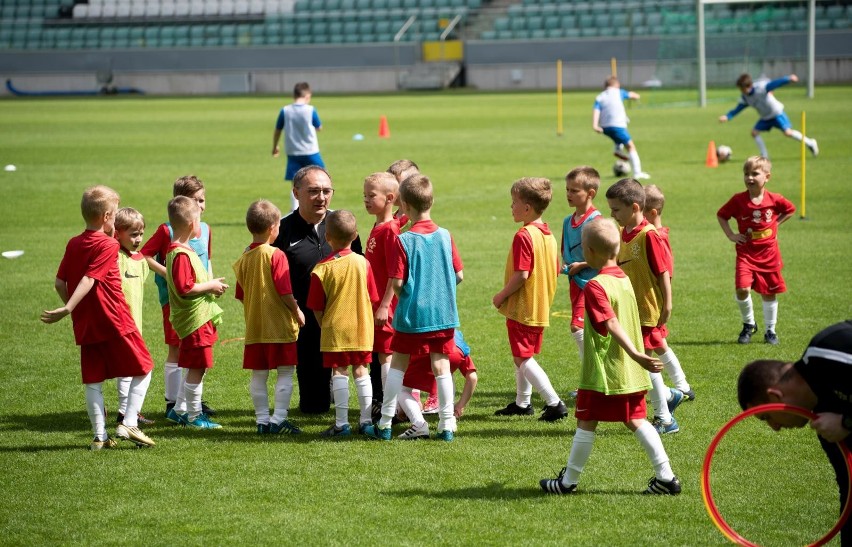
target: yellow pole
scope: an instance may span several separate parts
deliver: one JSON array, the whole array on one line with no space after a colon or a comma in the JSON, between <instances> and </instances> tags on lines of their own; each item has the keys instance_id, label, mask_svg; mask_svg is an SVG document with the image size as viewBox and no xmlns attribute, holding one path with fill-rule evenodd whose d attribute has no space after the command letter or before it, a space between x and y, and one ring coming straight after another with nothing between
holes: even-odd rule
<instances>
[{"instance_id":1,"label":"yellow pole","mask_svg":"<svg viewBox=\"0 0 852 547\"><path fill-rule=\"evenodd\" d=\"M611 57L611 75L617 77L617 61L615 57Z\"/></svg>"},{"instance_id":2,"label":"yellow pole","mask_svg":"<svg viewBox=\"0 0 852 547\"><path fill-rule=\"evenodd\" d=\"M805 141L806 137L806 112L802 110L801 123L802 140L801 145L801 204L800 219L806 219L806 145Z\"/></svg>"},{"instance_id":3,"label":"yellow pole","mask_svg":"<svg viewBox=\"0 0 852 547\"><path fill-rule=\"evenodd\" d=\"M563 92L562 83L563 79L562 74L562 60L558 59L556 65L557 95L557 136L563 136Z\"/></svg>"}]
</instances>

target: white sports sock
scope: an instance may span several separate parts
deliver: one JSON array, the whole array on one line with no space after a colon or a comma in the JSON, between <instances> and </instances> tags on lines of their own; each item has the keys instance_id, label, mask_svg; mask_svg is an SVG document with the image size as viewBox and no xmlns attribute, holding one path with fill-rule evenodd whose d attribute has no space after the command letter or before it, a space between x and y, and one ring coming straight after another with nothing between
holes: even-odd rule
<instances>
[{"instance_id":1,"label":"white sports sock","mask_svg":"<svg viewBox=\"0 0 852 547\"><path fill-rule=\"evenodd\" d=\"M584 331L585 330L581 329L577 331L572 331L571 334L573 338L577 345L581 364L584 358Z\"/></svg>"},{"instance_id":2,"label":"white sports sock","mask_svg":"<svg viewBox=\"0 0 852 547\"><path fill-rule=\"evenodd\" d=\"M754 139L759 149L760 155L768 159L769 157L768 151L764 142L761 135L755 135Z\"/></svg>"},{"instance_id":3,"label":"white sports sock","mask_svg":"<svg viewBox=\"0 0 852 547\"><path fill-rule=\"evenodd\" d=\"M656 478L662 481L669 482L674 478L674 474L670 465L668 456L661 440L660 436L654 427L650 422L644 421L634 433L641 446L645 451L654 469Z\"/></svg>"},{"instance_id":4,"label":"white sports sock","mask_svg":"<svg viewBox=\"0 0 852 547\"><path fill-rule=\"evenodd\" d=\"M765 301L765 299L762 303L763 307L763 313L766 330L774 332L777 321L778 305L778 300Z\"/></svg>"},{"instance_id":5,"label":"white sports sock","mask_svg":"<svg viewBox=\"0 0 852 547\"><path fill-rule=\"evenodd\" d=\"M276 368L278 373L274 395L274 413L271 420L277 424L281 423L287 419L293 391L293 375L295 370L295 366L280 366Z\"/></svg>"},{"instance_id":6,"label":"white sports sock","mask_svg":"<svg viewBox=\"0 0 852 547\"><path fill-rule=\"evenodd\" d=\"M446 430L452 431L456 431L456 420L454 414L454 408L453 406L455 393L452 375L449 373L435 377L438 388L439 419L437 429L438 432Z\"/></svg>"},{"instance_id":7,"label":"white sports sock","mask_svg":"<svg viewBox=\"0 0 852 547\"><path fill-rule=\"evenodd\" d=\"M670 380L675 387L680 390L685 392L690 390L690 386L686 379L686 376L676 355L669 346L669 349L659 357Z\"/></svg>"},{"instance_id":8,"label":"white sports sock","mask_svg":"<svg viewBox=\"0 0 852 547\"><path fill-rule=\"evenodd\" d=\"M522 408L528 407L531 403L532 387L530 383L525 377L523 372L519 366L515 366L516 392L516 405Z\"/></svg>"},{"instance_id":9,"label":"white sports sock","mask_svg":"<svg viewBox=\"0 0 852 547\"><path fill-rule=\"evenodd\" d=\"M803 137L802 133L797 130L792 129L794 130L791 130L790 137L798 141L802 141Z\"/></svg>"},{"instance_id":10,"label":"white sports sock","mask_svg":"<svg viewBox=\"0 0 852 547\"><path fill-rule=\"evenodd\" d=\"M147 375L132 377L129 386L127 406L123 423L129 427L134 427L138 426L138 415L143 405L151 379L151 371Z\"/></svg>"},{"instance_id":11,"label":"white sports sock","mask_svg":"<svg viewBox=\"0 0 852 547\"><path fill-rule=\"evenodd\" d=\"M396 400L402 388L402 383L405 372L394 368L390 368L385 382L382 409L382 416L378 424L379 429L391 427L393 417L396 413Z\"/></svg>"},{"instance_id":12,"label":"white sports sock","mask_svg":"<svg viewBox=\"0 0 852 547\"><path fill-rule=\"evenodd\" d=\"M187 369L179 368L178 370L178 374L175 375L179 381L179 387L175 401L174 409L179 415L187 412L187 402L185 388L185 382Z\"/></svg>"},{"instance_id":13,"label":"white sports sock","mask_svg":"<svg viewBox=\"0 0 852 547\"><path fill-rule=\"evenodd\" d=\"M102 390L102 382L94 383L85 384L85 394L87 411L91 423L95 438L104 442L107 438L104 408L104 402Z\"/></svg>"},{"instance_id":14,"label":"white sports sock","mask_svg":"<svg viewBox=\"0 0 852 547\"><path fill-rule=\"evenodd\" d=\"M426 422L421 410L419 401L413 397L411 388L403 387L398 396L398 402L400 407L405 413L413 425L419 425Z\"/></svg>"},{"instance_id":15,"label":"white sports sock","mask_svg":"<svg viewBox=\"0 0 852 547\"><path fill-rule=\"evenodd\" d=\"M641 161L638 153L635 148L628 153L630 161L634 174L641 173L642 171L641 165Z\"/></svg>"},{"instance_id":16,"label":"white sports sock","mask_svg":"<svg viewBox=\"0 0 852 547\"><path fill-rule=\"evenodd\" d=\"M547 406L557 405L560 400L553 387L547 375L532 356L521 363L520 369L527 380L539 393Z\"/></svg>"},{"instance_id":17,"label":"white sports sock","mask_svg":"<svg viewBox=\"0 0 852 547\"><path fill-rule=\"evenodd\" d=\"M120 377L116 378L116 382L118 402L118 413L122 415L126 415L127 405L127 401L132 377Z\"/></svg>"},{"instance_id":18,"label":"white sports sock","mask_svg":"<svg viewBox=\"0 0 852 547\"><path fill-rule=\"evenodd\" d=\"M577 484L580 476L591 454L595 437L595 432L577 428L573 438L565 473L562 480L563 486L569 486L572 484Z\"/></svg>"},{"instance_id":19,"label":"white sports sock","mask_svg":"<svg viewBox=\"0 0 852 547\"><path fill-rule=\"evenodd\" d=\"M190 422L194 420L201 414L202 410L201 400L202 398L202 383L194 384L184 381L184 396L187 409L188 419Z\"/></svg>"},{"instance_id":20,"label":"white sports sock","mask_svg":"<svg viewBox=\"0 0 852 547\"><path fill-rule=\"evenodd\" d=\"M250 394L255 411L256 419L256 423L265 425L269 423L270 419L269 412L269 401L267 385L269 370L252 370L249 384Z\"/></svg>"},{"instance_id":21,"label":"white sports sock","mask_svg":"<svg viewBox=\"0 0 852 547\"><path fill-rule=\"evenodd\" d=\"M372 423L372 419L371 410L373 394L372 383L370 376L368 374L359 378L355 378L354 381L359 404L360 413L359 424Z\"/></svg>"},{"instance_id":22,"label":"white sports sock","mask_svg":"<svg viewBox=\"0 0 852 547\"><path fill-rule=\"evenodd\" d=\"M381 372L382 386L384 387L387 378L388 372L390 369L390 360L387 361L381 364Z\"/></svg>"},{"instance_id":23,"label":"white sports sock","mask_svg":"<svg viewBox=\"0 0 852 547\"><path fill-rule=\"evenodd\" d=\"M348 376L334 375L332 378L332 383L333 397L335 409L335 426L339 428L349 424L348 423L349 380Z\"/></svg>"},{"instance_id":24,"label":"white sports sock","mask_svg":"<svg viewBox=\"0 0 852 547\"><path fill-rule=\"evenodd\" d=\"M753 305L750 293L745 300L740 300L735 296L735 300L740 310L743 323L748 324L754 325L755 323L754 315L753 310Z\"/></svg>"},{"instance_id":25,"label":"white sports sock","mask_svg":"<svg viewBox=\"0 0 852 547\"><path fill-rule=\"evenodd\" d=\"M672 422L672 416L668 409L667 400L670 394L670 390L666 385L660 373L654 373L648 372L652 385L649 395L654 411L654 416L659 418L666 424Z\"/></svg>"},{"instance_id":26,"label":"white sports sock","mask_svg":"<svg viewBox=\"0 0 852 547\"><path fill-rule=\"evenodd\" d=\"M163 367L165 391L165 399L169 402L175 402L182 390L181 381L182 383L182 375L181 370L176 362L165 362Z\"/></svg>"}]
</instances>

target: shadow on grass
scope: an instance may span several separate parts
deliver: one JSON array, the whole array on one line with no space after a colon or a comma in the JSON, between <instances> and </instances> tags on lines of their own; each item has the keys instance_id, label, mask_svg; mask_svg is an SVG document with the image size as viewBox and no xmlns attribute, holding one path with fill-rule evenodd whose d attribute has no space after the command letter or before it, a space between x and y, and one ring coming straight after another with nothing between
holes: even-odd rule
<instances>
[{"instance_id":1,"label":"shadow on grass","mask_svg":"<svg viewBox=\"0 0 852 547\"><path fill-rule=\"evenodd\" d=\"M447 499L454 500L462 499L469 500L512 500L546 498L554 499L559 497L543 492L538 485L533 483L528 487L506 487L504 483L493 481L485 485L442 490L432 490L413 488L397 491L385 491L381 494L399 498ZM609 496L618 495L634 497L642 494L635 490L610 490L590 489L588 490L579 490L575 493L565 497L569 497L593 495L605 495Z\"/></svg>"}]
</instances>

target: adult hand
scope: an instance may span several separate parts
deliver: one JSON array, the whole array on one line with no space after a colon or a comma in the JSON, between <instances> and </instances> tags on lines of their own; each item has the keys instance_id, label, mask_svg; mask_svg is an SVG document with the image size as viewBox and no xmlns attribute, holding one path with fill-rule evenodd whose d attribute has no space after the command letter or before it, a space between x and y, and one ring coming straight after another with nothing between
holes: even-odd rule
<instances>
[{"instance_id":1,"label":"adult hand","mask_svg":"<svg viewBox=\"0 0 852 547\"><path fill-rule=\"evenodd\" d=\"M817 418L811 421L810 425L821 437L830 442L839 442L849 436L850 431L844 428L842 424L842 415L834 413L819 413Z\"/></svg>"}]
</instances>

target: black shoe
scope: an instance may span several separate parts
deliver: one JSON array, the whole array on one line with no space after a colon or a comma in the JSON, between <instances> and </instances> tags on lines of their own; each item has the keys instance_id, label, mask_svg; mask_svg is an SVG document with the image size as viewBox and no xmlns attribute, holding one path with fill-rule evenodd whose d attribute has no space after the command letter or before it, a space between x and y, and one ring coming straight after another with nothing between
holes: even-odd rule
<instances>
[{"instance_id":1,"label":"black shoe","mask_svg":"<svg viewBox=\"0 0 852 547\"><path fill-rule=\"evenodd\" d=\"M546 406L542 414L539 418L540 421L554 422L567 417L569 411L561 399L556 405Z\"/></svg>"},{"instance_id":2,"label":"black shoe","mask_svg":"<svg viewBox=\"0 0 852 547\"><path fill-rule=\"evenodd\" d=\"M373 401L371 408L371 415L372 423L378 423L382 416L381 409L382 411L382 402L378 401Z\"/></svg>"},{"instance_id":3,"label":"black shoe","mask_svg":"<svg viewBox=\"0 0 852 547\"><path fill-rule=\"evenodd\" d=\"M681 493L681 485L678 478L675 475L672 480L668 482L662 481L653 476L649 481L647 489L642 494L667 495L677 495Z\"/></svg>"},{"instance_id":4,"label":"black shoe","mask_svg":"<svg viewBox=\"0 0 852 547\"><path fill-rule=\"evenodd\" d=\"M216 410L212 408L207 405L206 401L202 400L202 413L208 416L214 416L217 414Z\"/></svg>"},{"instance_id":5,"label":"black shoe","mask_svg":"<svg viewBox=\"0 0 852 547\"><path fill-rule=\"evenodd\" d=\"M175 406L175 402L169 402L167 399L166 404L164 416L168 418L169 413L173 408Z\"/></svg>"},{"instance_id":6,"label":"black shoe","mask_svg":"<svg viewBox=\"0 0 852 547\"><path fill-rule=\"evenodd\" d=\"M503 408L495 411L494 416L525 416L534 414L534 410L531 404L525 407L518 406L514 401Z\"/></svg>"},{"instance_id":7,"label":"black shoe","mask_svg":"<svg viewBox=\"0 0 852 547\"><path fill-rule=\"evenodd\" d=\"M771 345L775 345L779 344L779 341L776 332L767 330L764 336L764 342Z\"/></svg>"},{"instance_id":8,"label":"black shoe","mask_svg":"<svg viewBox=\"0 0 852 547\"><path fill-rule=\"evenodd\" d=\"M577 484L572 484L566 487L562 482L563 477L567 469L563 467L555 479L544 479L540 480L540 486L544 492L552 494L560 494L558 495L574 493L577 487Z\"/></svg>"},{"instance_id":9,"label":"black shoe","mask_svg":"<svg viewBox=\"0 0 852 547\"><path fill-rule=\"evenodd\" d=\"M757 326L754 324L743 323L743 328L739 335L738 340L738 344L746 344L750 343L751 336L757 332Z\"/></svg>"}]
</instances>

